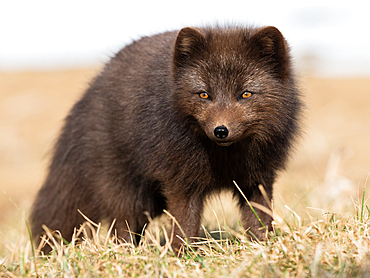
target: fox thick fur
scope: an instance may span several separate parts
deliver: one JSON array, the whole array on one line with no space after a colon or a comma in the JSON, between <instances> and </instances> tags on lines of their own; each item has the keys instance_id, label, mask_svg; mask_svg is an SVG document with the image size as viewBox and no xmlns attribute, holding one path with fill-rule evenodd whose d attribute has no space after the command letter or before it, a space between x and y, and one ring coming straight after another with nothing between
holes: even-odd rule
<instances>
[{"instance_id":1,"label":"fox thick fur","mask_svg":"<svg viewBox=\"0 0 370 278\"><path fill-rule=\"evenodd\" d=\"M71 240L74 227L78 227L85 221L78 210L95 222L116 220L114 228L119 237L130 240L128 229L140 235L148 221L147 212L152 219L162 214L164 209L175 217L188 238L198 236L204 201L211 194L226 190L232 191L240 208L242 225L259 238L263 238L266 232L232 181L237 183L249 201L268 206L258 187L262 184L270 200L273 196L273 186L277 173L283 169L300 130L299 120L302 108L301 96L296 84L287 42L277 28L271 27L254 28L230 26L229 27L185 28L179 31L166 32L135 41L118 52L106 65L68 115L59 139L56 144L46 180L36 198L31 215L31 224L34 237L38 239L44 232L42 224L53 230L59 230L65 239ZM257 213L264 224L271 230L271 217L258 209ZM177 250L182 242L174 236L173 245ZM173 233L184 237L177 226Z\"/></svg>"}]
</instances>

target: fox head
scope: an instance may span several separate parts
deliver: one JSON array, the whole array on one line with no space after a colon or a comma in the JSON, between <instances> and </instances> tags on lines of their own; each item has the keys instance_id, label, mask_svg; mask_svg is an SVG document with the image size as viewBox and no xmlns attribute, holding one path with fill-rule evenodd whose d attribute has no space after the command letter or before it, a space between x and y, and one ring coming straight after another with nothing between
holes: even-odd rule
<instances>
[{"instance_id":1,"label":"fox head","mask_svg":"<svg viewBox=\"0 0 370 278\"><path fill-rule=\"evenodd\" d=\"M187 27L183 29L178 33L174 47L172 71L175 89L173 97L177 107L187 120L194 131L204 133L213 141L221 146L228 146L247 137L258 140L269 141L288 134L292 134L296 129L296 123L301 105L298 96L298 91L295 87L288 46L280 31L274 27L265 27L257 29L241 28L213 29L200 29Z\"/></svg>"}]
</instances>

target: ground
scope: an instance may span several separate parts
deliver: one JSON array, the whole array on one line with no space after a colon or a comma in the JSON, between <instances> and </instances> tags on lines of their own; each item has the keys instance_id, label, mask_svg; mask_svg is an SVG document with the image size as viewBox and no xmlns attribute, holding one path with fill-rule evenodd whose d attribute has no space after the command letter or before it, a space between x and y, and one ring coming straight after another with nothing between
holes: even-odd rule
<instances>
[{"instance_id":1,"label":"ground","mask_svg":"<svg viewBox=\"0 0 370 278\"><path fill-rule=\"evenodd\" d=\"M300 84L307 106L303 121L303 134L286 171L280 174L274 193L276 205L282 208L286 205L300 211L300 202L315 213L315 208L352 214L354 210L352 200L359 200L370 168L370 78L333 78L301 77ZM51 149L61 127L64 118L73 104L88 86L91 79L100 70L98 68L75 69L60 71L0 73L0 212L0 235L7 235L8 229L17 229L28 213L31 203L45 176ZM218 199L213 202L205 214L205 221L215 221L212 209L219 211L231 222L238 222L230 197L222 198L223 206L217 205ZM1 244L0 250L5 247Z\"/></svg>"}]
</instances>

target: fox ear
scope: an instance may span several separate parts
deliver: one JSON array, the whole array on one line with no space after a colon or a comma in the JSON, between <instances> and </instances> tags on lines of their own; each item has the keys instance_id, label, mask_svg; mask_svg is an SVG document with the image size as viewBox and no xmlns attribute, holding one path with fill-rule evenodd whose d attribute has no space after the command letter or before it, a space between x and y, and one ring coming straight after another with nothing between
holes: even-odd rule
<instances>
[{"instance_id":1,"label":"fox ear","mask_svg":"<svg viewBox=\"0 0 370 278\"><path fill-rule=\"evenodd\" d=\"M249 45L253 54L258 56L256 58L265 62L268 66L272 67L275 73L279 77L284 78L288 76L290 71L290 61L289 48L287 43L280 31L276 28L271 26L260 28L249 40Z\"/></svg>"},{"instance_id":2,"label":"fox ear","mask_svg":"<svg viewBox=\"0 0 370 278\"><path fill-rule=\"evenodd\" d=\"M181 29L177 36L174 52L174 59L175 67L180 67L185 64L191 63L197 59L197 57L200 57L205 49L205 38L199 29L188 27Z\"/></svg>"}]
</instances>

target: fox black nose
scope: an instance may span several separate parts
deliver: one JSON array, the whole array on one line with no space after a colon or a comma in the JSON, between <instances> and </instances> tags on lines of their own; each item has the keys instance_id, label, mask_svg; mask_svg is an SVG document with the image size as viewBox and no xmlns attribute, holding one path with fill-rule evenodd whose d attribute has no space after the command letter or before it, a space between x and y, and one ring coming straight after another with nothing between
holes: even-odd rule
<instances>
[{"instance_id":1,"label":"fox black nose","mask_svg":"<svg viewBox=\"0 0 370 278\"><path fill-rule=\"evenodd\" d=\"M219 139L223 139L227 137L229 132L227 128L224 126L218 126L214 129L214 133L215 137Z\"/></svg>"}]
</instances>

